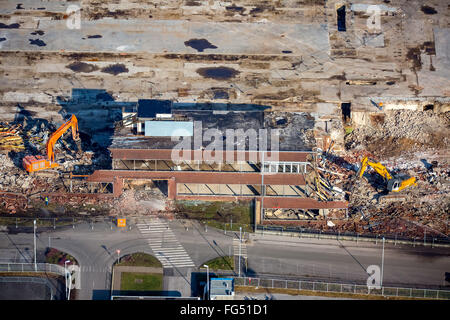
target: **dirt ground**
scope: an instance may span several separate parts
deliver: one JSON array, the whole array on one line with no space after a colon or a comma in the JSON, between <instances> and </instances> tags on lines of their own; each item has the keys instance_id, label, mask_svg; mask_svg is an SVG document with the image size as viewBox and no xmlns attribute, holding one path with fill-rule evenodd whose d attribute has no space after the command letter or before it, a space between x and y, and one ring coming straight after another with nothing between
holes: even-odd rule
<instances>
[{"instance_id":1,"label":"dirt ground","mask_svg":"<svg viewBox=\"0 0 450 320\"><path fill-rule=\"evenodd\" d=\"M336 142L330 153L321 155L321 168L337 173L324 173L323 178L339 189L329 192L334 198L349 200L349 212L331 211L319 221L309 220L294 222L322 229L383 233L388 232L423 235L425 230L436 235L448 235L449 207L448 165L450 88L448 47L449 41L449 12L446 2L430 0L425 5L420 0L371 1L381 8L380 29L370 29L367 3L334 0L266 1L246 0L202 1L180 0L137 1L133 0L27 1L14 0L0 2L0 121L21 122L26 133L21 136L25 147L0 155L0 186L2 211L10 213L24 212L30 204L28 200L33 194L67 193L70 187L77 192L108 193L108 186L90 186L75 178L70 185L68 178L29 176L19 166L24 153L40 154L47 136L71 114L77 115L84 145L84 155L77 155L69 138L57 146L64 171L87 175L96 169L111 167L108 150L115 121L120 120L122 107L134 106L138 99L166 99L181 103L242 103L268 106L267 112L292 118L296 112L306 112L311 128L294 128L303 137L323 149L324 138L330 138ZM399 203L377 203L385 183L370 169L362 180L353 180L363 155L370 156L393 172L408 174L417 178L419 184L405 192L406 199ZM147 194L129 190L118 200L103 200L110 213L167 214L168 204L156 188ZM69 29L66 23L73 17L65 11L70 4L81 7L81 29ZM61 196L54 200L74 205L81 199ZM339 21L336 10L345 4L345 19ZM344 103L350 103L350 117L346 119L343 110ZM96 200L85 199L95 209ZM330 219L335 226L326 225Z\"/></svg>"}]
</instances>

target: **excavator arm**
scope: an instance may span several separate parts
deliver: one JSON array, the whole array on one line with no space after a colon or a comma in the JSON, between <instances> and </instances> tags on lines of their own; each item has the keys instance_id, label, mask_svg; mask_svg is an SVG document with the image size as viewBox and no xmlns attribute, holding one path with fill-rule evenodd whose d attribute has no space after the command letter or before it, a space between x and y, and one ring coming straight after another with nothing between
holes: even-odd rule
<instances>
[{"instance_id":1,"label":"excavator arm","mask_svg":"<svg viewBox=\"0 0 450 320\"><path fill-rule=\"evenodd\" d=\"M361 163L361 166L357 174L360 179L363 175L368 166L372 167L375 171L388 181L392 179L393 178L392 176L386 168L386 167L381 164L382 163L373 162L368 159L368 157L364 157Z\"/></svg>"},{"instance_id":2,"label":"excavator arm","mask_svg":"<svg viewBox=\"0 0 450 320\"><path fill-rule=\"evenodd\" d=\"M72 130L72 136L75 141L79 140L78 126L78 122L76 117L73 114L70 119L56 130L50 137L47 142L46 146L47 156L49 160L49 161L54 162L54 156L55 158L54 150L54 146L57 141L67 130L71 128Z\"/></svg>"}]
</instances>

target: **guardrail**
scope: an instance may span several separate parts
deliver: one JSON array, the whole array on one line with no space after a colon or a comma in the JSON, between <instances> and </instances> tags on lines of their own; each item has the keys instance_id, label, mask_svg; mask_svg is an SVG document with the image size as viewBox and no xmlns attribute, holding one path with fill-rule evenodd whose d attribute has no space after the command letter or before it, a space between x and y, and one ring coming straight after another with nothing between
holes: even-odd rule
<instances>
[{"instance_id":1,"label":"guardrail","mask_svg":"<svg viewBox=\"0 0 450 320\"><path fill-rule=\"evenodd\" d=\"M49 273L55 273L60 275L64 277L65 275L65 271L64 267L58 265L45 263L36 263L36 267L34 263L0 263L0 272L27 272L38 273L42 272Z\"/></svg>"},{"instance_id":2,"label":"guardrail","mask_svg":"<svg viewBox=\"0 0 450 320\"><path fill-rule=\"evenodd\" d=\"M411 238L402 236L397 234L381 235L360 234L352 232L347 232L343 233L330 231L322 231L296 227L266 226L262 225L258 225L255 233L260 235L269 234L294 237L305 238L340 240L372 242L376 244L381 243L384 236L386 243L391 243L395 245L400 244L405 244L415 246L428 246L432 248L435 247L450 247L450 237L427 237L425 233L422 238Z\"/></svg>"},{"instance_id":3,"label":"guardrail","mask_svg":"<svg viewBox=\"0 0 450 320\"><path fill-rule=\"evenodd\" d=\"M422 289L398 287L383 287L380 289L370 289L364 285L351 284L333 283L296 280L269 279L263 278L241 277L235 277L235 285L241 286L254 287L271 288L315 291L316 292L326 292L348 294L352 294L369 295L389 297L417 298L422 299L431 299L450 300L450 291L444 290Z\"/></svg>"}]
</instances>

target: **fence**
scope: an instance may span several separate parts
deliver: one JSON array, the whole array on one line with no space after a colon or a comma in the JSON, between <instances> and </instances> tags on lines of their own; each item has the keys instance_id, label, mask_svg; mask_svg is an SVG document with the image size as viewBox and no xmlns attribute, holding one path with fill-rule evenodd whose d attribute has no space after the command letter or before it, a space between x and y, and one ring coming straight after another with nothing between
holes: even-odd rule
<instances>
[{"instance_id":1,"label":"fence","mask_svg":"<svg viewBox=\"0 0 450 320\"><path fill-rule=\"evenodd\" d=\"M36 267L34 263L0 263L0 272L36 272L55 273L65 277L65 271L64 267L58 265L45 263L36 263Z\"/></svg>"},{"instance_id":2,"label":"fence","mask_svg":"<svg viewBox=\"0 0 450 320\"><path fill-rule=\"evenodd\" d=\"M249 233L263 234L271 234L303 238L329 239L354 241L357 242L361 241L377 243L381 242L384 236L386 243L399 244L405 244L414 246L418 245L433 247L450 247L450 237L446 236L431 236L424 231L423 237L412 238L396 234L375 235L369 234L361 234L353 232L347 232L323 231L300 227L286 226L262 225L257 225L255 231L255 225L251 224L241 224L232 222L226 223L213 220L199 222L200 226L207 232L208 227L212 227L216 229L221 230L225 233L238 231L241 226L244 235L248 236ZM12 228L29 228L31 231L33 227L33 220L37 219L37 227L42 230L42 228L55 229L59 227L71 227L76 230L77 224L88 223L94 231L94 223L107 223L112 230L116 224L116 218L112 217L99 216L93 217L33 218L25 217L12 217L0 216L0 232L3 225ZM136 217L127 217L127 229L132 230ZM182 219L176 219L183 224L190 220Z\"/></svg>"},{"instance_id":3,"label":"fence","mask_svg":"<svg viewBox=\"0 0 450 320\"><path fill-rule=\"evenodd\" d=\"M297 227L270 226L258 225L255 233L263 235L266 234L271 234L303 238L329 239L340 240L361 241L378 243L382 241L384 236L386 243L393 243L394 245L401 244L406 244L415 246L420 245L434 247L450 247L450 237L427 237L425 232L423 238L413 238L402 236L397 234L381 235L362 234L351 232L345 232L323 231Z\"/></svg>"},{"instance_id":4,"label":"fence","mask_svg":"<svg viewBox=\"0 0 450 320\"><path fill-rule=\"evenodd\" d=\"M389 297L419 298L426 299L439 299L450 300L450 291L442 290L393 287L383 287L380 289L369 289L366 285L334 283L320 282L297 280L267 279L263 278L235 277L235 285L252 287L273 288L283 289L304 290L319 292L324 292L369 295Z\"/></svg>"}]
</instances>

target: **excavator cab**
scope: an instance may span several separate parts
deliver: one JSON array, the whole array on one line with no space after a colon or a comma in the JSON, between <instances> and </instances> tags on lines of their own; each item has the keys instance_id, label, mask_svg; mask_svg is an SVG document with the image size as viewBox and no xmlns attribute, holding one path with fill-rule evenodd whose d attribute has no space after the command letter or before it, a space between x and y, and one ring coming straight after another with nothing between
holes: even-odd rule
<instances>
[{"instance_id":1,"label":"excavator cab","mask_svg":"<svg viewBox=\"0 0 450 320\"><path fill-rule=\"evenodd\" d=\"M388 191L391 192L398 192L400 187L401 183L400 179L394 178L390 180L388 180L387 187Z\"/></svg>"},{"instance_id":2,"label":"excavator cab","mask_svg":"<svg viewBox=\"0 0 450 320\"><path fill-rule=\"evenodd\" d=\"M55 161L54 146L57 141L67 130L72 129L72 135L73 139L77 142L77 146L79 149L79 143L78 122L76 117L73 114L70 119L57 129L49 138L46 145L47 154L46 157L38 155L36 156L28 155L24 157L22 163L25 170L30 173L33 172L57 167L59 165Z\"/></svg>"},{"instance_id":3,"label":"excavator cab","mask_svg":"<svg viewBox=\"0 0 450 320\"><path fill-rule=\"evenodd\" d=\"M389 180L388 180L387 184L387 188L389 192L397 192L401 191L407 187L414 185L414 186L417 185L416 180L416 179L417 178L405 176L407 177L396 177Z\"/></svg>"}]
</instances>

